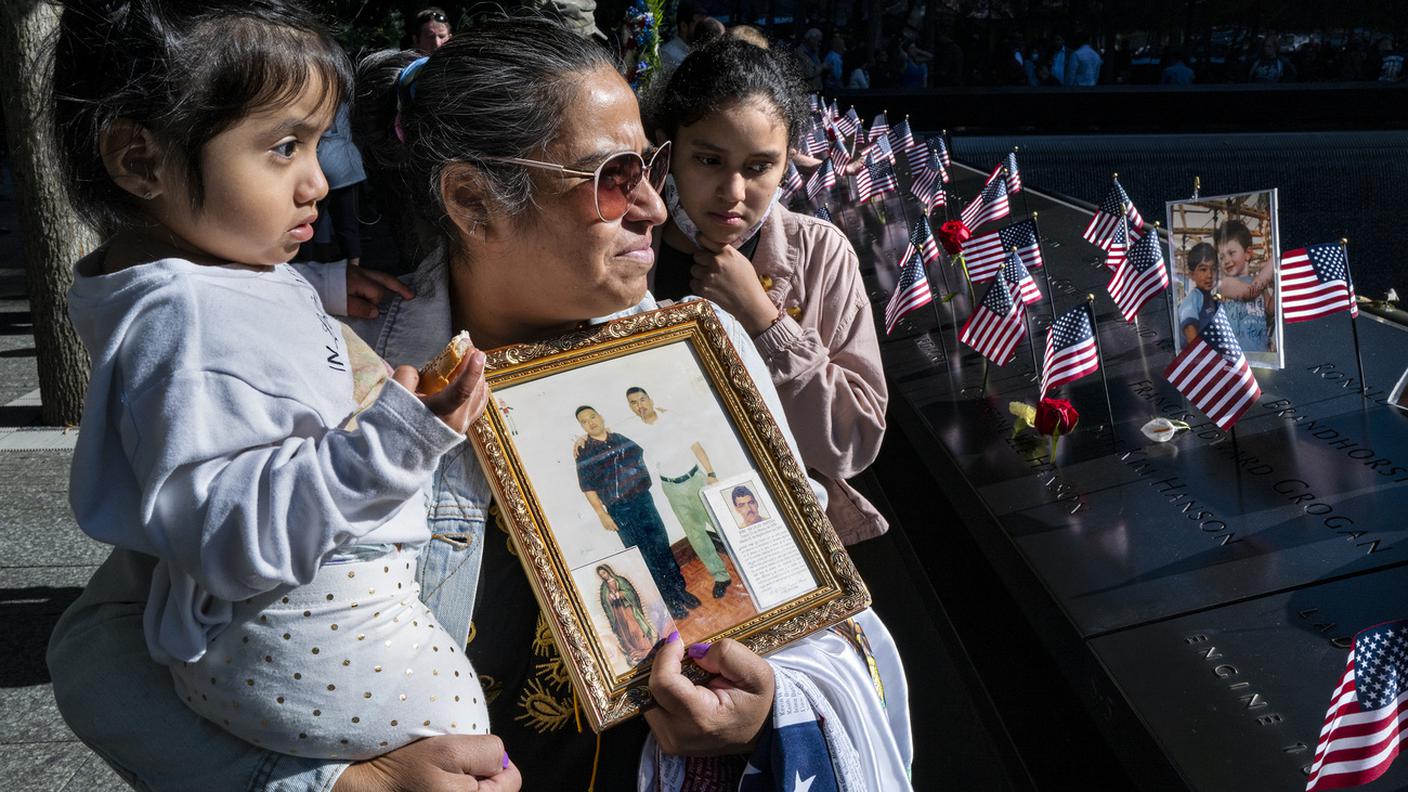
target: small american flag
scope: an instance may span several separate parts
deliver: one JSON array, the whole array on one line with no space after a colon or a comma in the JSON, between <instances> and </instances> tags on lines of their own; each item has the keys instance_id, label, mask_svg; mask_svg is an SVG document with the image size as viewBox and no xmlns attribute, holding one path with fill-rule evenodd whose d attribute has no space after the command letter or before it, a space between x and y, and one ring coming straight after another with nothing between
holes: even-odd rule
<instances>
[{"instance_id":1,"label":"small american flag","mask_svg":"<svg viewBox=\"0 0 1408 792\"><path fill-rule=\"evenodd\" d=\"M809 94L809 105L811 112L819 112L823 106L818 95L815 93Z\"/></svg>"},{"instance_id":2,"label":"small american flag","mask_svg":"<svg viewBox=\"0 0 1408 792\"><path fill-rule=\"evenodd\" d=\"M1357 317L1358 309L1345 251L1339 243L1326 243L1289 251L1283 254L1281 261L1281 277L1283 317L1286 322L1303 322L1341 311L1348 311L1352 317Z\"/></svg>"},{"instance_id":3,"label":"small american flag","mask_svg":"<svg viewBox=\"0 0 1408 792\"><path fill-rule=\"evenodd\" d=\"M830 146L825 123L814 121L808 132L803 136L802 147L810 156L819 158L825 156Z\"/></svg>"},{"instance_id":4,"label":"small american flag","mask_svg":"<svg viewBox=\"0 0 1408 792\"><path fill-rule=\"evenodd\" d=\"M932 136L927 139L926 143L935 153L940 162L946 169L952 167L950 155L947 145L943 136ZM947 177L943 181L948 182Z\"/></svg>"},{"instance_id":5,"label":"small american flag","mask_svg":"<svg viewBox=\"0 0 1408 792\"><path fill-rule=\"evenodd\" d=\"M1399 620L1368 628L1356 634L1346 668L1333 694L1317 744L1306 791L1357 786L1374 781L1388 770L1408 732L1403 728L1408 717L1408 621Z\"/></svg>"},{"instance_id":6,"label":"small american flag","mask_svg":"<svg viewBox=\"0 0 1408 792\"><path fill-rule=\"evenodd\" d=\"M1127 216L1130 232L1142 232L1144 225L1142 217L1129 199L1121 184L1116 179L1110 187L1092 219L1082 235L1085 240L1102 248L1106 248L1122 218Z\"/></svg>"},{"instance_id":7,"label":"small american flag","mask_svg":"<svg viewBox=\"0 0 1408 792\"><path fill-rule=\"evenodd\" d=\"M996 179L986 185L976 198L963 209L961 216L963 221L970 229L974 229L989 221L1003 218L1010 214L1010 207L1007 190L1007 182L1003 179Z\"/></svg>"},{"instance_id":8,"label":"small american flag","mask_svg":"<svg viewBox=\"0 0 1408 792\"><path fill-rule=\"evenodd\" d=\"M999 279L991 283L981 302L961 330L960 340L997 364L1003 365L1010 360L1017 344L1025 334L1025 328L1022 318L1022 303L1014 300L1009 285Z\"/></svg>"},{"instance_id":9,"label":"small american flag","mask_svg":"<svg viewBox=\"0 0 1408 792\"><path fill-rule=\"evenodd\" d=\"M1015 246L1025 265L1030 269L1044 266L1035 221L1027 219L1009 225L995 231L972 237L963 244L962 250L969 277L975 283L985 281L995 276L1005 262L1008 250Z\"/></svg>"},{"instance_id":10,"label":"small american flag","mask_svg":"<svg viewBox=\"0 0 1408 792\"><path fill-rule=\"evenodd\" d=\"M891 129L888 136L894 150L908 152L910 149L916 147L908 117L907 117Z\"/></svg>"},{"instance_id":11,"label":"small american flag","mask_svg":"<svg viewBox=\"0 0 1408 792\"><path fill-rule=\"evenodd\" d=\"M1089 303L1084 303L1069 310L1056 319L1051 326L1046 345L1039 398L1043 397L1051 390L1079 379L1099 369L1098 351Z\"/></svg>"},{"instance_id":12,"label":"small american flag","mask_svg":"<svg viewBox=\"0 0 1408 792\"><path fill-rule=\"evenodd\" d=\"M1136 240L1138 235L1132 235L1127 222L1122 221L1117 223L1111 236L1107 241L1105 265L1112 272L1118 269L1127 256L1131 241L1130 237L1135 236Z\"/></svg>"},{"instance_id":13,"label":"small american flag","mask_svg":"<svg viewBox=\"0 0 1408 792\"><path fill-rule=\"evenodd\" d=\"M831 105L827 111L830 117L834 121L839 121L842 117L839 107L838 99L833 98Z\"/></svg>"},{"instance_id":14,"label":"small american flag","mask_svg":"<svg viewBox=\"0 0 1408 792\"><path fill-rule=\"evenodd\" d=\"M786 172L781 183L782 194L781 200L784 204L787 202L799 192L805 189L805 183L794 163L789 160Z\"/></svg>"},{"instance_id":15,"label":"small american flag","mask_svg":"<svg viewBox=\"0 0 1408 792\"><path fill-rule=\"evenodd\" d=\"M893 165L896 160L894 150L888 137L880 137L874 141L871 150L879 156L883 157Z\"/></svg>"},{"instance_id":16,"label":"small american flag","mask_svg":"<svg viewBox=\"0 0 1408 792\"><path fill-rule=\"evenodd\" d=\"M985 184L989 183L1000 176L1006 168L1009 194L1014 194L1022 190L1022 182L1015 152L1010 152L1004 160L995 167L986 180Z\"/></svg>"},{"instance_id":17,"label":"small american flag","mask_svg":"<svg viewBox=\"0 0 1408 792\"><path fill-rule=\"evenodd\" d=\"M882 156L873 156L874 152L867 154L865 165L870 172L873 183L873 194L878 195L898 190L898 183L892 162L893 161Z\"/></svg>"},{"instance_id":18,"label":"small american flag","mask_svg":"<svg viewBox=\"0 0 1408 792\"><path fill-rule=\"evenodd\" d=\"M834 223L832 215L828 208L824 206L822 206L815 209L814 216L823 220Z\"/></svg>"},{"instance_id":19,"label":"small american flag","mask_svg":"<svg viewBox=\"0 0 1408 792\"><path fill-rule=\"evenodd\" d=\"M908 245L900 261L901 265L918 252L926 265L931 264L940 259L940 250L931 228L926 218L922 216L917 218L912 226Z\"/></svg>"},{"instance_id":20,"label":"small american flag","mask_svg":"<svg viewBox=\"0 0 1408 792\"><path fill-rule=\"evenodd\" d=\"M899 282L886 307L885 318L887 335L891 333L899 318L912 311L931 303L933 298L922 258L916 253L903 266Z\"/></svg>"},{"instance_id":21,"label":"small american flag","mask_svg":"<svg viewBox=\"0 0 1408 792\"><path fill-rule=\"evenodd\" d=\"M837 120L837 127L845 136L850 137L857 133L862 122L853 105L845 115Z\"/></svg>"},{"instance_id":22,"label":"small american flag","mask_svg":"<svg viewBox=\"0 0 1408 792\"><path fill-rule=\"evenodd\" d=\"M850 154L847 150L844 142L838 140L831 145L829 156L830 160L837 172L842 172L851 160Z\"/></svg>"},{"instance_id":23,"label":"small american flag","mask_svg":"<svg viewBox=\"0 0 1408 792\"><path fill-rule=\"evenodd\" d=\"M867 141L872 142L879 136L889 134L890 128L885 112L881 112L872 120L871 127Z\"/></svg>"},{"instance_id":24,"label":"small american flag","mask_svg":"<svg viewBox=\"0 0 1408 792\"><path fill-rule=\"evenodd\" d=\"M1131 247L1127 256L1121 262L1108 285L1107 289L1126 320L1132 322L1139 311L1148 300L1164 291L1169 286L1169 278L1158 235L1152 231L1139 238Z\"/></svg>"},{"instance_id":25,"label":"small american flag","mask_svg":"<svg viewBox=\"0 0 1408 792\"><path fill-rule=\"evenodd\" d=\"M810 200L814 200L824 191L829 191L837 185L837 175L830 159L823 160L817 171L813 173L806 187L807 195Z\"/></svg>"},{"instance_id":26,"label":"small american flag","mask_svg":"<svg viewBox=\"0 0 1408 792\"><path fill-rule=\"evenodd\" d=\"M911 180L910 192L921 204L927 208L934 204L938 193L942 192L940 179L942 167L932 152L920 143L906 150Z\"/></svg>"},{"instance_id":27,"label":"small american flag","mask_svg":"<svg viewBox=\"0 0 1408 792\"><path fill-rule=\"evenodd\" d=\"M1035 282L1016 251L1012 250L1008 254L1001 271L1002 280L1007 283L1012 290L1013 296L1026 305L1030 305L1041 300L1041 294Z\"/></svg>"},{"instance_id":28,"label":"small american flag","mask_svg":"<svg viewBox=\"0 0 1408 792\"><path fill-rule=\"evenodd\" d=\"M1164 377L1198 409L1224 431L1230 428L1261 395L1261 390L1250 368L1223 309L1219 303L1197 339L1177 355L1163 373Z\"/></svg>"}]
</instances>

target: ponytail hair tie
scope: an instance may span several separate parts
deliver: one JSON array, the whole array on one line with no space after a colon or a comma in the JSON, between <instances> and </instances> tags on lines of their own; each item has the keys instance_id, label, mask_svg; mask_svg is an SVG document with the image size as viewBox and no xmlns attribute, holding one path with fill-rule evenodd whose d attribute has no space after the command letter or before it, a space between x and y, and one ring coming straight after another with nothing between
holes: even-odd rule
<instances>
[{"instance_id":1,"label":"ponytail hair tie","mask_svg":"<svg viewBox=\"0 0 1408 792\"><path fill-rule=\"evenodd\" d=\"M394 132L398 140L404 144L406 140L402 119L402 109L407 101L415 99L415 80L418 73L428 60L428 56L420 56L402 68L397 78L398 93L397 98L397 110L393 123Z\"/></svg>"}]
</instances>

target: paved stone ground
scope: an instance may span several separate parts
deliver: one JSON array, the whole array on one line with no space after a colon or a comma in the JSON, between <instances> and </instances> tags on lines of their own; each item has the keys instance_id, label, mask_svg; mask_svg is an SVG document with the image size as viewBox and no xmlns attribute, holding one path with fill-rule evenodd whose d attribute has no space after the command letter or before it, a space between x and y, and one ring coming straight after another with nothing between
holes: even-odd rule
<instances>
[{"instance_id":1,"label":"paved stone ground","mask_svg":"<svg viewBox=\"0 0 1408 792\"><path fill-rule=\"evenodd\" d=\"M63 609L74 600L108 550L77 530L66 500L71 438L53 430L36 431L38 384L29 305L24 296L19 234L7 172L0 180L0 276L0 625L4 626L0 657L0 790L27 790L31 792L102 792L129 788L71 733L57 711L44 658L49 634ZM42 445L61 446L51 450L19 450Z\"/></svg>"}]
</instances>

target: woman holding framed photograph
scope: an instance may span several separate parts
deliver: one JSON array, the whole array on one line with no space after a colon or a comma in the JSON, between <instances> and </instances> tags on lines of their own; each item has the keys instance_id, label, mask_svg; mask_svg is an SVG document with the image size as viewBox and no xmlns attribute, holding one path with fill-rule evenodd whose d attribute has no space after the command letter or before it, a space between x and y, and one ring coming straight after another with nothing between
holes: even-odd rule
<instances>
[{"instance_id":1,"label":"woman holding framed photograph","mask_svg":"<svg viewBox=\"0 0 1408 792\"><path fill-rule=\"evenodd\" d=\"M654 261L649 232L666 218L655 188L669 154L648 146L634 97L604 51L546 20L508 19L485 22L420 61L414 53L380 53L361 67L354 130L368 163L402 194L385 197L415 206L434 251L407 280L416 297L394 296L371 320L353 324L379 355L394 362L428 361L458 328L467 328L480 348L550 338L602 316L652 309L645 278ZM688 647L689 656L715 678L701 686L680 673L686 649L675 636L660 643L649 680L656 707L596 739L575 729L571 695L524 574L504 536L485 527L491 510L489 484L467 444L445 456L426 501L433 540L419 558L422 595L447 631L463 636L490 701L491 731L502 738L529 788L631 788L669 778L735 778L746 759L790 780L797 759L773 733L773 711L790 713L785 728L810 730L813 746L847 760L822 763L856 788L907 790L911 756L905 680L896 649L883 624L868 610L847 624L862 628L868 641L825 630L763 659L732 640ZM146 657L141 612L153 569L148 558L116 550L57 626L48 655L57 701L78 734L125 777L149 789L258 790L455 790L478 747L452 737L430 738L354 765L272 754L204 724L174 697L165 670ZM787 437L784 415L763 365L735 320L721 316ZM322 269L321 293L331 310L347 303L342 268ZM797 718L797 706L809 708L813 718Z\"/></svg>"}]
</instances>

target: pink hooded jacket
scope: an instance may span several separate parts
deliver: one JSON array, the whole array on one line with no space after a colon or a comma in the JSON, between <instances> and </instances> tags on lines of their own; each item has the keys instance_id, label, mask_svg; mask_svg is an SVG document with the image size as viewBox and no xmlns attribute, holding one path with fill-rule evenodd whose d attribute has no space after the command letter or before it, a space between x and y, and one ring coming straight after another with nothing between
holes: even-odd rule
<instances>
[{"instance_id":1,"label":"pink hooded jacket","mask_svg":"<svg viewBox=\"0 0 1408 792\"><path fill-rule=\"evenodd\" d=\"M883 439L888 397L871 306L862 285L857 256L847 237L832 223L776 206L764 222L752 261L772 300L784 309L782 318L753 340L770 370L787 418L793 430L805 465L817 474L831 496L827 513L843 541L849 545L882 534L889 526L872 504L844 481L868 467L877 456Z\"/></svg>"}]
</instances>

